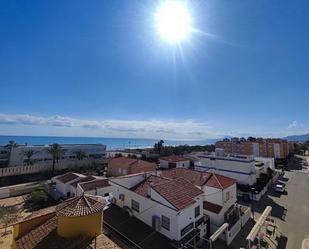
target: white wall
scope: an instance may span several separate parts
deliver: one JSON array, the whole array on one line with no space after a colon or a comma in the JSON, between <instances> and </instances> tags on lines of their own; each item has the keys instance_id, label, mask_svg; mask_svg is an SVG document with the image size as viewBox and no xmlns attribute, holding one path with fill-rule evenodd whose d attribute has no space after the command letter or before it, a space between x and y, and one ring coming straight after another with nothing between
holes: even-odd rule
<instances>
[{"instance_id":1,"label":"white wall","mask_svg":"<svg viewBox=\"0 0 309 249\"><path fill-rule=\"evenodd\" d=\"M203 213L208 216L209 216L211 228L211 230L210 230L212 233L215 232L214 227L218 228L219 227L224 223L224 216L222 210L221 210L219 214L214 213L207 210L203 209Z\"/></svg>"},{"instance_id":2,"label":"white wall","mask_svg":"<svg viewBox=\"0 0 309 249\"><path fill-rule=\"evenodd\" d=\"M265 168L264 173L268 172L267 171L267 168L272 168L270 169L275 170L275 159L270 157L255 157L255 159L254 157L255 161L263 162L265 167L263 168Z\"/></svg>"},{"instance_id":3,"label":"white wall","mask_svg":"<svg viewBox=\"0 0 309 249\"><path fill-rule=\"evenodd\" d=\"M250 161L232 160L224 160L220 159L212 160L209 158L205 158L199 157L199 161L195 162L195 168L196 170L207 171L212 170L212 172L218 173L218 174L232 178L238 181L239 183L253 185L256 181L255 163L254 160Z\"/></svg>"},{"instance_id":4,"label":"white wall","mask_svg":"<svg viewBox=\"0 0 309 249\"><path fill-rule=\"evenodd\" d=\"M163 215L170 219L170 229L169 231L162 227L159 232L171 239L180 240L181 236L180 231L189 224L197 220L202 217L203 212L202 201L203 201L202 196L196 199L196 203L183 210L179 212L173 208L171 204L164 200L163 202L161 197L151 188L151 195L152 199L144 197L124 187L118 185L119 179L117 183L111 179L110 184L114 186L112 194L116 199L116 205L122 207L127 206L131 208L131 201L132 199L138 202L140 207L140 211L138 212L132 210L135 217L139 219L148 225L152 227L152 217L155 216L161 217ZM196 219L194 216L194 208L199 205L200 206L201 214ZM120 202L119 198L120 193L125 195L125 200ZM159 203L160 200L163 203Z\"/></svg>"},{"instance_id":5,"label":"white wall","mask_svg":"<svg viewBox=\"0 0 309 249\"><path fill-rule=\"evenodd\" d=\"M210 218L210 223L215 225L217 226L221 226L224 222L224 215L227 210L233 205L236 203L237 199L237 191L236 184L233 185L223 190L220 189L207 186L204 186L203 189L204 192L203 197L204 201L207 201L218 205L222 207L221 211L217 214L209 211L204 209L204 213L208 215ZM227 199L227 193L229 193L229 199Z\"/></svg>"},{"instance_id":6,"label":"white wall","mask_svg":"<svg viewBox=\"0 0 309 249\"><path fill-rule=\"evenodd\" d=\"M274 145L273 143L274 148L273 146L274 152L275 159L276 158L281 158L280 148L280 144L275 143Z\"/></svg>"},{"instance_id":7,"label":"white wall","mask_svg":"<svg viewBox=\"0 0 309 249\"><path fill-rule=\"evenodd\" d=\"M252 145L253 155L254 156L258 157L260 153L259 147L259 143L254 143L253 141Z\"/></svg>"},{"instance_id":8,"label":"white wall","mask_svg":"<svg viewBox=\"0 0 309 249\"><path fill-rule=\"evenodd\" d=\"M124 187L129 189L135 186L143 180L145 179L152 174L154 173L152 172L149 172L145 173L141 173L133 175L124 176L120 177L118 177L112 178L114 177L109 178L110 180L111 181L120 185Z\"/></svg>"},{"instance_id":9,"label":"white wall","mask_svg":"<svg viewBox=\"0 0 309 249\"><path fill-rule=\"evenodd\" d=\"M223 208L224 208L224 212L228 210L231 206L235 204L237 200L237 189L236 184L233 185L223 190L223 199L224 203ZM227 193L229 193L229 199L227 199Z\"/></svg>"},{"instance_id":10,"label":"white wall","mask_svg":"<svg viewBox=\"0 0 309 249\"><path fill-rule=\"evenodd\" d=\"M78 183L76 191L76 196L81 196L83 193L92 195L96 195L103 196L103 198L106 194L110 194L112 197L115 189L115 187L113 186L109 186L101 188L99 188L96 190L85 191L85 193L83 190Z\"/></svg>"},{"instance_id":11,"label":"white wall","mask_svg":"<svg viewBox=\"0 0 309 249\"><path fill-rule=\"evenodd\" d=\"M190 161L188 160L184 161L181 161L176 163L176 167L179 168L189 168L190 166Z\"/></svg>"},{"instance_id":12,"label":"white wall","mask_svg":"<svg viewBox=\"0 0 309 249\"><path fill-rule=\"evenodd\" d=\"M204 194L203 195L204 201L207 201L218 205L223 206L223 201L222 190L217 188L210 187L205 185L204 187L203 185L203 190Z\"/></svg>"},{"instance_id":13,"label":"white wall","mask_svg":"<svg viewBox=\"0 0 309 249\"><path fill-rule=\"evenodd\" d=\"M84 177L83 175L79 174L79 177L75 178L75 179L65 183L62 182L57 179L58 176L52 178L52 182L56 183L55 184L55 187L57 191L62 197L67 198L67 193L70 192L70 197L71 197L76 195L76 191L74 187L70 185L72 184L71 183Z\"/></svg>"},{"instance_id":14,"label":"white wall","mask_svg":"<svg viewBox=\"0 0 309 249\"><path fill-rule=\"evenodd\" d=\"M160 168L164 168L167 169L168 167L168 161L163 160L159 159L160 167Z\"/></svg>"},{"instance_id":15,"label":"white wall","mask_svg":"<svg viewBox=\"0 0 309 249\"><path fill-rule=\"evenodd\" d=\"M176 168L189 168L190 166L190 160L186 160L182 161L176 162ZM159 159L161 169L162 168L167 168L165 169L169 168L168 166L169 162L166 160Z\"/></svg>"}]
</instances>

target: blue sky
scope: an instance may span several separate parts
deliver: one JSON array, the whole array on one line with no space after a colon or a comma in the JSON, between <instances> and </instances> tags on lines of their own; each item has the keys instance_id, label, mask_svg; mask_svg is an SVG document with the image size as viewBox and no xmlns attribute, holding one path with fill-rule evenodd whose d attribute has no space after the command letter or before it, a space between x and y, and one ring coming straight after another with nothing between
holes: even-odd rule
<instances>
[{"instance_id":1,"label":"blue sky","mask_svg":"<svg viewBox=\"0 0 309 249\"><path fill-rule=\"evenodd\" d=\"M5 135L45 135L135 137L175 139L200 139L218 137L225 135L243 135L284 136L290 134L301 134L309 131L309 69L309 5L308 1L272 0L247 1L241 0L200 0L188 2L194 28L200 31L192 34L178 46L169 44L162 40L154 26L154 14L160 1L128 1L31 0L1 0L0 5L0 134Z\"/></svg>"}]
</instances>

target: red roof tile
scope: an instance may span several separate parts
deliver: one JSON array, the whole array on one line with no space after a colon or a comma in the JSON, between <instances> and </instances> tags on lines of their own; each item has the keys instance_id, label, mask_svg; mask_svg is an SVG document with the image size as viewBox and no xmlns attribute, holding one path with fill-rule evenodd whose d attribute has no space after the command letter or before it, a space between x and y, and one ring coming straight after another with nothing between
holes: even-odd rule
<instances>
[{"instance_id":1,"label":"red roof tile","mask_svg":"<svg viewBox=\"0 0 309 249\"><path fill-rule=\"evenodd\" d=\"M237 182L236 180L228 177L212 173L211 176L206 183L206 185L212 187L221 189L225 189L231 186Z\"/></svg>"},{"instance_id":2,"label":"red roof tile","mask_svg":"<svg viewBox=\"0 0 309 249\"><path fill-rule=\"evenodd\" d=\"M233 185L234 184L236 184L236 180L235 180L231 178L220 175L214 173L210 173L201 171L179 168L175 168L177 169L163 170L161 174L164 177L170 178L172 179L183 178L195 185L200 187L204 185L211 187L222 189L224 189Z\"/></svg>"},{"instance_id":3,"label":"red roof tile","mask_svg":"<svg viewBox=\"0 0 309 249\"><path fill-rule=\"evenodd\" d=\"M161 175L164 177L174 179L179 178L183 178L195 185L202 187L211 175L210 173L194 170L179 168L174 168L176 169L164 170L162 171Z\"/></svg>"},{"instance_id":4,"label":"red roof tile","mask_svg":"<svg viewBox=\"0 0 309 249\"><path fill-rule=\"evenodd\" d=\"M96 189L110 186L108 179L95 179L97 180L93 180L88 182L80 183L81 188L82 188L84 192L94 190Z\"/></svg>"},{"instance_id":5,"label":"red roof tile","mask_svg":"<svg viewBox=\"0 0 309 249\"><path fill-rule=\"evenodd\" d=\"M82 235L76 236L72 238L66 238L60 237L57 233L57 217L55 216L48 219L41 224L36 227L26 234L20 237L15 240L16 244L16 249L56 249L79 248L84 248L86 243L91 243L91 238L87 239Z\"/></svg>"},{"instance_id":6,"label":"red roof tile","mask_svg":"<svg viewBox=\"0 0 309 249\"><path fill-rule=\"evenodd\" d=\"M25 249L36 248L39 243L52 232L56 229L57 225L57 218L55 215L53 218L49 219L25 235L16 240L16 248L21 249Z\"/></svg>"},{"instance_id":7,"label":"red roof tile","mask_svg":"<svg viewBox=\"0 0 309 249\"><path fill-rule=\"evenodd\" d=\"M204 193L198 188L186 180L182 178L178 178L166 182L157 184L152 186L152 190L153 189L157 192L165 199L174 206L177 210L181 210L194 203L196 203L195 202L194 198Z\"/></svg>"},{"instance_id":8,"label":"red roof tile","mask_svg":"<svg viewBox=\"0 0 309 249\"><path fill-rule=\"evenodd\" d=\"M160 160L164 160L170 162L177 162L184 161L188 161L188 159L187 159L182 156L177 155L174 155L170 156L160 157Z\"/></svg>"},{"instance_id":9,"label":"red roof tile","mask_svg":"<svg viewBox=\"0 0 309 249\"><path fill-rule=\"evenodd\" d=\"M56 207L57 216L83 216L88 215L102 211L106 204L104 201L100 201L96 198L90 196L82 195L83 196L76 197L69 199L66 200L60 204Z\"/></svg>"},{"instance_id":10,"label":"red roof tile","mask_svg":"<svg viewBox=\"0 0 309 249\"><path fill-rule=\"evenodd\" d=\"M205 201L203 203L203 209L205 209L209 211L214 213L219 214L222 208L222 206L209 202Z\"/></svg>"},{"instance_id":11,"label":"red roof tile","mask_svg":"<svg viewBox=\"0 0 309 249\"><path fill-rule=\"evenodd\" d=\"M139 194L145 197L148 197L148 188L153 185L163 183L168 182L171 180L160 177L154 176L150 176L145 180L133 187L131 190L138 194Z\"/></svg>"},{"instance_id":12,"label":"red roof tile","mask_svg":"<svg viewBox=\"0 0 309 249\"><path fill-rule=\"evenodd\" d=\"M70 172L68 172L60 176L59 176L55 178L63 183L66 183L73 180L78 178L79 176L77 174Z\"/></svg>"},{"instance_id":13,"label":"red roof tile","mask_svg":"<svg viewBox=\"0 0 309 249\"><path fill-rule=\"evenodd\" d=\"M108 159L108 168L118 168L125 169L127 170L127 174L133 174L143 172L155 171L156 169L156 164L145 161L139 159L135 159L126 157L117 157L119 158L114 158Z\"/></svg>"}]
</instances>

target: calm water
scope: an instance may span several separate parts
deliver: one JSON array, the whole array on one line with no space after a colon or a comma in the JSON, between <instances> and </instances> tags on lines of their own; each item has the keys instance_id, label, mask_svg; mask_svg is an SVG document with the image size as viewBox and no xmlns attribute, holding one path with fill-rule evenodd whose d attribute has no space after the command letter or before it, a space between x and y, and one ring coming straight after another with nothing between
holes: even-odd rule
<instances>
[{"instance_id":1,"label":"calm water","mask_svg":"<svg viewBox=\"0 0 309 249\"><path fill-rule=\"evenodd\" d=\"M107 145L108 150L114 149L133 148L144 148L151 147L159 140L153 139L145 139L123 138L115 138L93 137L64 137L42 136L0 136L0 144L2 145L7 144L10 140L14 140L18 144L29 144L27 145L48 144L56 143L63 144L103 144ZM166 145L181 145L185 144L194 145L205 145L213 143L217 140L214 139L207 139L203 140L196 141L178 140L164 140Z\"/></svg>"}]
</instances>

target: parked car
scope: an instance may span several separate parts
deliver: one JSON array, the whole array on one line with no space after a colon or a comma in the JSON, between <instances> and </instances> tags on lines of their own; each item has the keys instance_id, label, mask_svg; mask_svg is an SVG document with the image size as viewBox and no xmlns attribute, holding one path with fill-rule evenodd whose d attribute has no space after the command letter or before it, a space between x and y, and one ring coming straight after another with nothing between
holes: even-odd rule
<instances>
[{"instance_id":1,"label":"parked car","mask_svg":"<svg viewBox=\"0 0 309 249\"><path fill-rule=\"evenodd\" d=\"M283 193L285 192L285 187L281 184L276 184L274 187L274 189L276 192Z\"/></svg>"}]
</instances>

